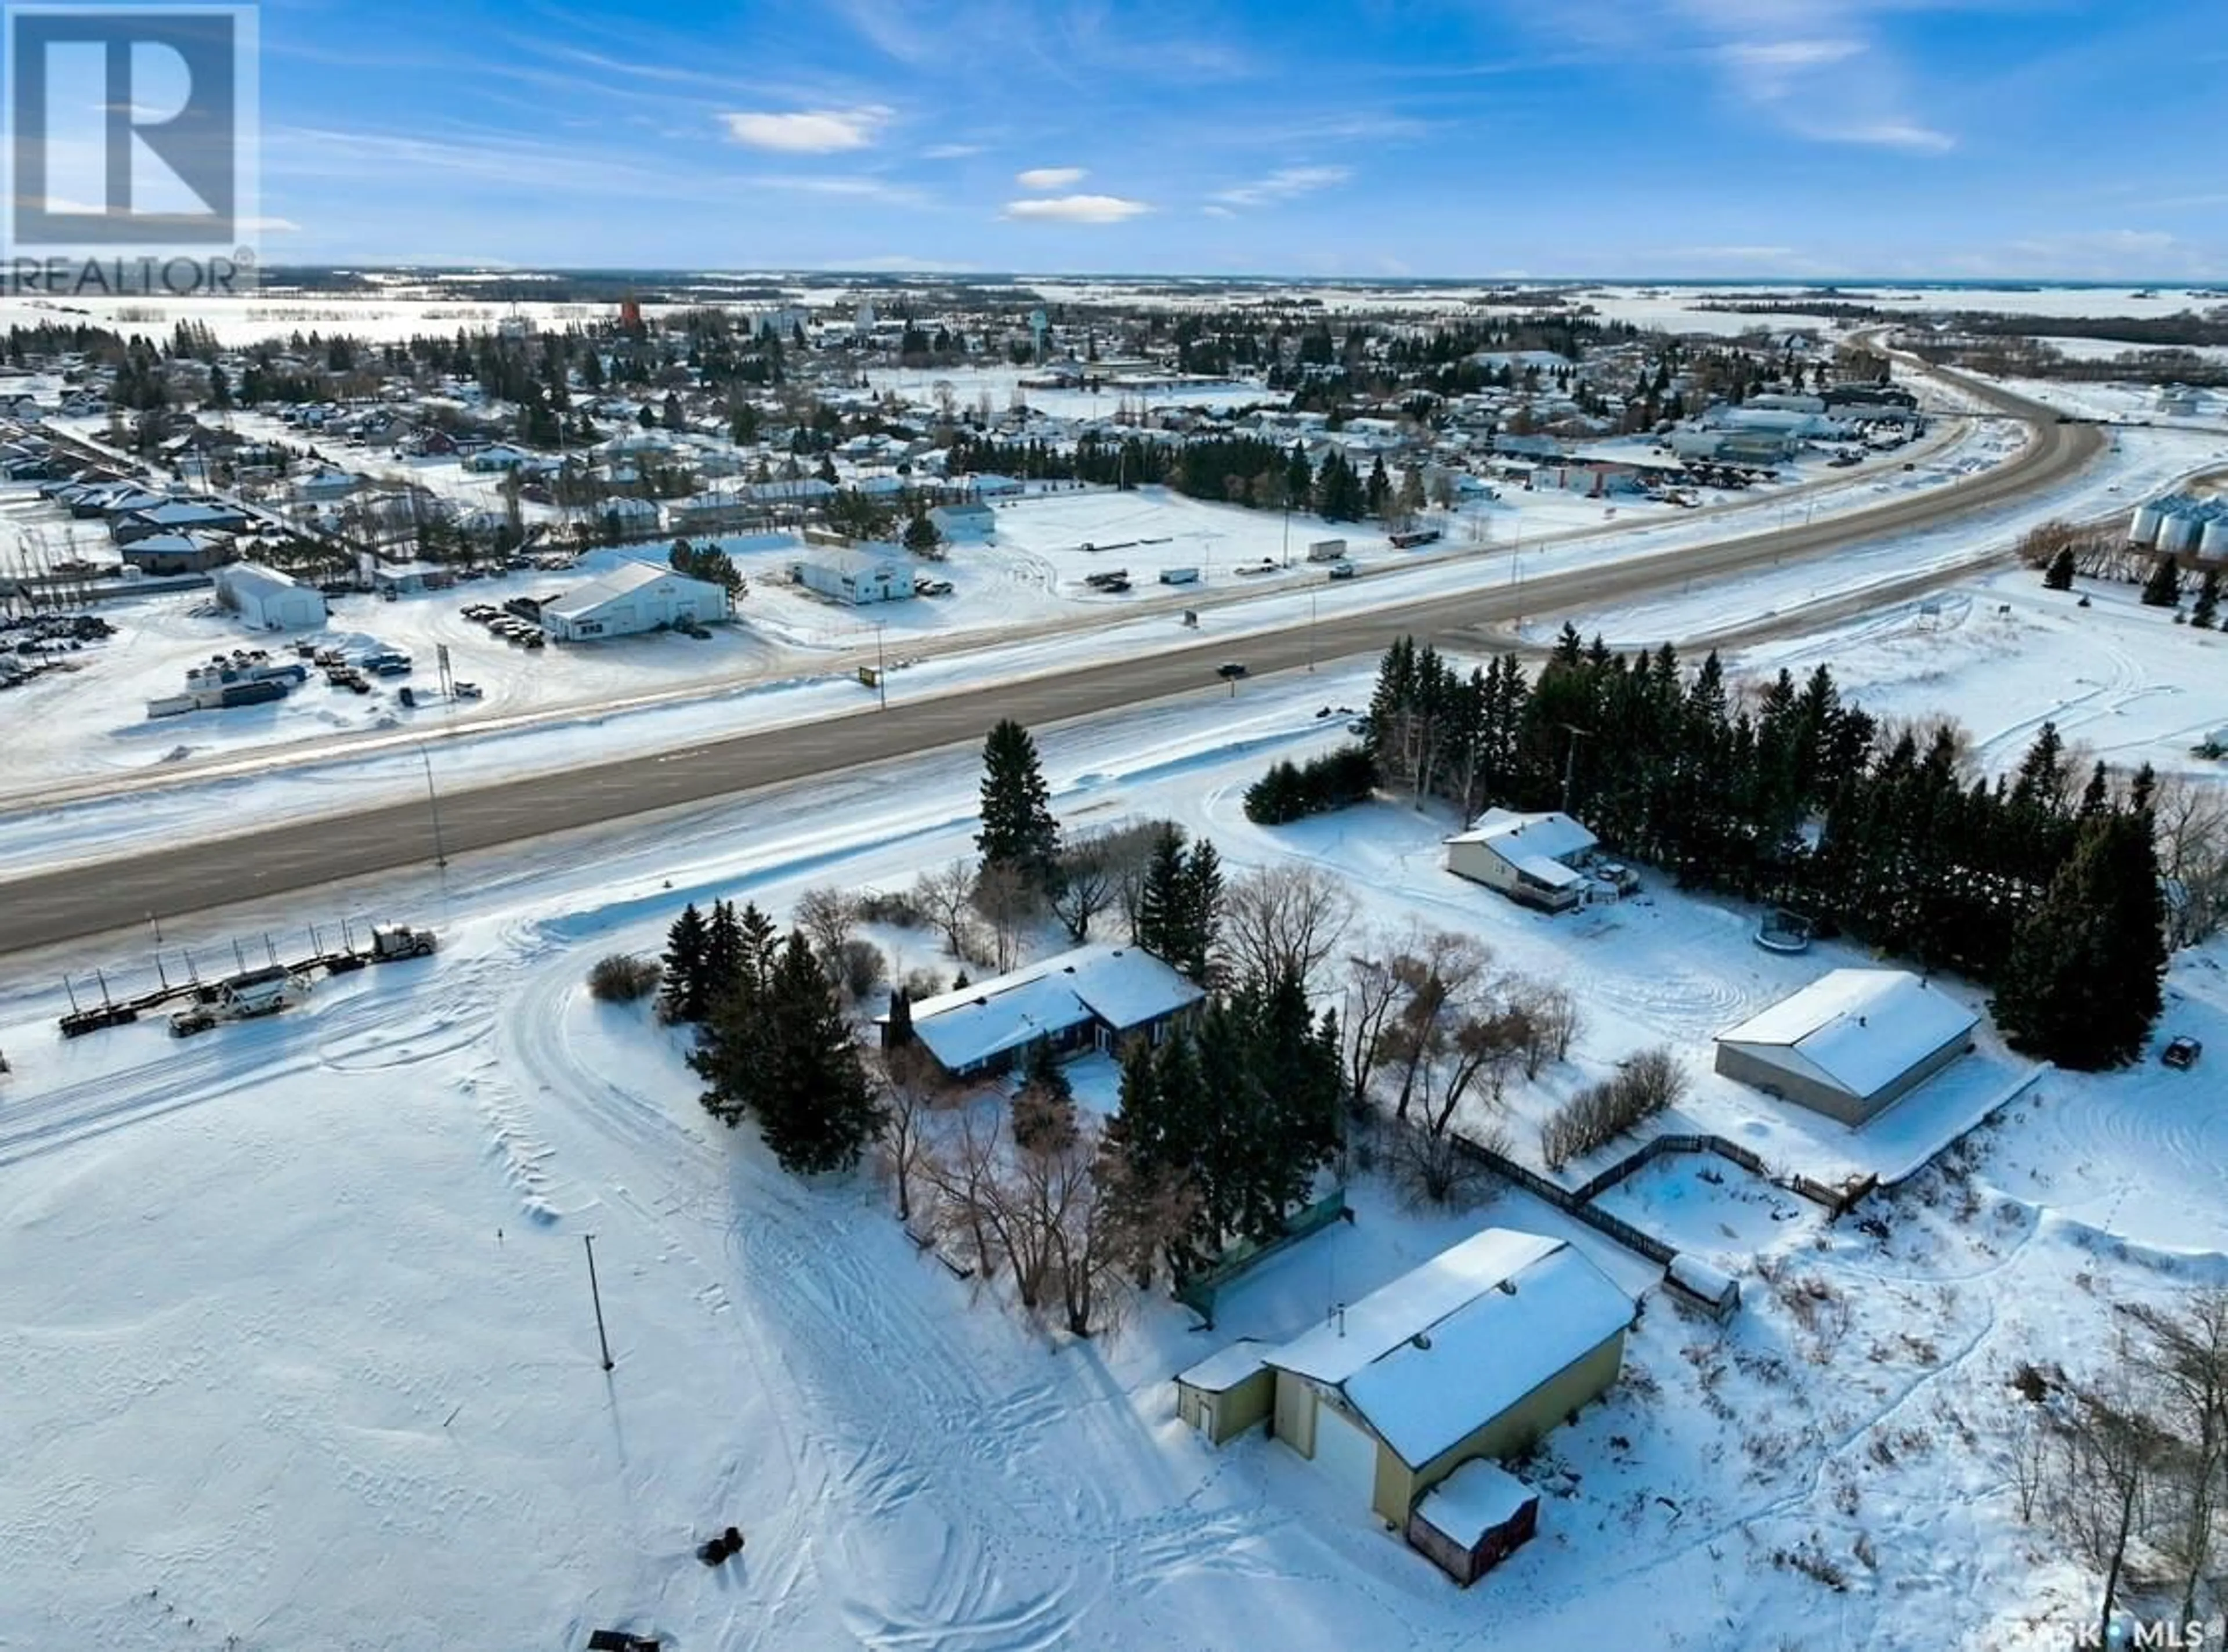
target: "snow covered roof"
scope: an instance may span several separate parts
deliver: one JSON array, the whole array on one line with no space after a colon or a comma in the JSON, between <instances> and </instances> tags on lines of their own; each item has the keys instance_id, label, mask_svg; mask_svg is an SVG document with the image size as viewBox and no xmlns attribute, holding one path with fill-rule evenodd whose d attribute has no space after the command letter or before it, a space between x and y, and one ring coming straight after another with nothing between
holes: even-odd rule
<instances>
[{"instance_id":1,"label":"snow covered roof","mask_svg":"<svg viewBox=\"0 0 2228 1652\"><path fill-rule=\"evenodd\" d=\"M1186 1007L1203 996L1200 989L1168 964L1139 949L1094 943L1020 970L919 1002L910 1009L915 1034L944 1067L957 1072L1098 1018L1117 1031L1138 1026Z\"/></svg>"},{"instance_id":2,"label":"snow covered roof","mask_svg":"<svg viewBox=\"0 0 2228 1652\"><path fill-rule=\"evenodd\" d=\"M1861 1098L1872 1096L1938 1048L1969 1032L1978 1021L1976 1013L1907 971L1842 968L1830 972L1804 989L1718 1036L1720 1043L1765 1047L1771 1060L1794 1071Z\"/></svg>"},{"instance_id":3,"label":"snow covered roof","mask_svg":"<svg viewBox=\"0 0 2228 1652\"><path fill-rule=\"evenodd\" d=\"M1452 842L1476 842L1487 844L1512 863L1522 864L1527 857L1542 857L1553 861L1592 849L1598 841L1588 829L1560 811L1527 814L1495 807L1479 816L1468 830L1447 840Z\"/></svg>"},{"instance_id":4,"label":"snow covered roof","mask_svg":"<svg viewBox=\"0 0 2228 1652\"><path fill-rule=\"evenodd\" d=\"M1205 1393L1220 1393L1235 1387L1264 1367L1271 1347L1255 1338L1242 1338L1179 1374L1178 1383Z\"/></svg>"},{"instance_id":5,"label":"snow covered roof","mask_svg":"<svg viewBox=\"0 0 2228 1652\"><path fill-rule=\"evenodd\" d=\"M543 606L543 614L567 619L578 618L605 604L662 581L669 580L712 591L719 589L707 582L692 579L667 567L648 561L628 560L591 582L575 588Z\"/></svg>"},{"instance_id":6,"label":"snow covered roof","mask_svg":"<svg viewBox=\"0 0 2228 1652\"><path fill-rule=\"evenodd\" d=\"M800 560L829 572L850 575L855 579L888 578L893 580L902 579L907 563L904 554L863 546L860 547L810 547Z\"/></svg>"},{"instance_id":7,"label":"snow covered roof","mask_svg":"<svg viewBox=\"0 0 2228 1652\"><path fill-rule=\"evenodd\" d=\"M1591 1262L1559 1239L1489 1227L1344 1309L1342 1318L1321 1325L1268 1357L1269 1364L1341 1389L1347 1399L1404 1462L1420 1467L1630 1323L1632 1303Z\"/></svg>"},{"instance_id":8,"label":"snow covered roof","mask_svg":"<svg viewBox=\"0 0 2228 1652\"><path fill-rule=\"evenodd\" d=\"M300 582L284 572L251 562L240 562L219 570L215 577L219 587L234 593L263 597L299 586Z\"/></svg>"},{"instance_id":9,"label":"snow covered roof","mask_svg":"<svg viewBox=\"0 0 2228 1652\"><path fill-rule=\"evenodd\" d=\"M1485 1534L1511 1521L1538 1494L1489 1459L1476 1459L1463 1464L1425 1495L1417 1513L1436 1530L1469 1547L1474 1547Z\"/></svg>"}]
</instances>

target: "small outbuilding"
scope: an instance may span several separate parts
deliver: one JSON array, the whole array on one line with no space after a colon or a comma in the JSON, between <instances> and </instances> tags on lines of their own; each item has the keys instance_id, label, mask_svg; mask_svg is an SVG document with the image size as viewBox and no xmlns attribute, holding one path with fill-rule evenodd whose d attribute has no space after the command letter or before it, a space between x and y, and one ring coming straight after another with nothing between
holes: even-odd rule
<instances>
[{"instance_id":1,"label":"small outbuilding","mask_svg":"<svg viewBox=\"0 0 2228 1652\"><path fill-rule=\"evenodd\" d=\"M729 616L728 594L723 586L684 576L667 566L629 560L597 579L541 605L541 622L553 639L571 642L641 633L687 623L707 624L725 621Z\"/></svg>"},{"instance_id":2,"label":"small outbuilding","mask_svg":"<svg viewBox=\"0 0 2228 1652\"><path fill-rule=\"evenodd\" d=\"M328 613L324 597L316 587L303 584L286 573L259 564L242 562L217 569L213 580L219 599L253 629L278 631L311 629L323 624Z\"/></svg>"},{"instance_id":3,"label":"small outbuilding","mask_svg":"<svg viewBox=\"0 0 2228 1652\"><path fill-rule=\"evenodd\" d=\"M1473 1461L1462 1466L1424 1496L1408 1521L1409 1543L1466 1588L1537 1533L1539 1494L1510 1473L1489 1461Z\"/></svg>"},{"instance_id":4,"label":"small outbuilding","mask_svg":"<svg viewBox=\"0 0 2228 1652\"><path fill-rule=\"evenodd\" d=\"M205 573L232 560L235 554L233 541L226 535L173 532L145 535L119 547L120 562L148 576L161 577Z\"/></svg>"},{"instance_id":5,"label":"small outbuilding","mask_svg":"<svg viewBox=\"0 0 2228 1652\"><path fill-rule=\"evenodd\" d=\"M1556 811L1527 814L1495 807L1479 816L1469 829L1447 839L1448 868L1453 873L1500 891L1518 903L1551 912L1569 910L1585 902L1591 879L1579 867L1598 843L1591 831L1567 815Z\"/></svg>"},{"instance_id":6,"label":"small outbuilding","mask_svg":"<svg viewBox=\"0 0 2228 1652\"><path fill-rule=\"evenodd\" d=\"M1715 1072L1852 1126L1861 1125L1970 1049L1979 1015L1957 1000L1909 971L1842 968L1717 1036Z\"/></svg>"},{"instance_id":7,"label":"small outbuilding","mask_svg":"<svg viewBox=\"0 0 2228 1652\"><path fill-rule=\"evenodd\" d=\"M1267 1420L1274 1403L1275 1373L1265 1360L1270 1348L1254 1338L1240 1339L1176 1377L1179 1418L1217 1445Z\"/></svg>"},{"instance_id":8,"label":"small outbuilding","mask_svg":"<svg viewBox=\"0 0 2228 1652\"><path fill-rule=\"evenodd\" d=\"M865 546L855 547L812 547L806 557L792 565L793 577L808 589L850 605L861 605L911 599L916 594L911 565L903 553L891 547Z\"/></svg>"}]
</instances>

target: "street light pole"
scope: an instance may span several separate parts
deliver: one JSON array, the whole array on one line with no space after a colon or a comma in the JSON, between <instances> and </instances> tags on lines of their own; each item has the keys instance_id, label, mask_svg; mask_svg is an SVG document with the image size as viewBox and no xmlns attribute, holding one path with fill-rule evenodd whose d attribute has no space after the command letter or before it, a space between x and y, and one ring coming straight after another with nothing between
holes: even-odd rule
<instances>
[{"instance_id":1,"label":"street light pole","mask_svg":"<svg viewBox=\"0 0 2228 1652\"><path fill-rule=\"evenodd\" d=\"M445 869L446 861L438 806L438 798L429 752L421 743L418 748L424 765L437 869Z\"/></svg>"},{"instance_id":2,"label":"street light pole","mask_svg":"<svg viewBox=\"0 0 2228 1652\"><path fill-rule=\"evenodd\" d=\"M1310 614L1309 632L1308 671L1312 674L1316 669L1316 630L1317 613L1317 593L1310 592Z\"/></svg>"},{"instance_id":3,"label":"street light pole","mask_svg":"<svg viewBox=\"0 0 2228 1652\"><path fill-rule=\"evenodd\" d=\"M887 711L887 669L883 646L884 622L876 621L877 645L877 661L876 681L880 709Z\"/></svg>"}]
</instances>

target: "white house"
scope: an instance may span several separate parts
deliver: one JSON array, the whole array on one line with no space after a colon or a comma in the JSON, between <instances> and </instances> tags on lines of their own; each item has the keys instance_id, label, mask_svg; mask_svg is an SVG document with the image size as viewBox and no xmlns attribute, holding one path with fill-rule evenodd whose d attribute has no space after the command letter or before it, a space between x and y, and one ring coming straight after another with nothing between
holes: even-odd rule
<instances>
[{"instance_id":1,"label":"white house","mask_svg":"<svg viewBox=\"0 0 2228 1652\"><path fill-rule=\"evenodd\" d=\"M1227 1361L1208 1361L1179 1379L1182 1414L1219 1442L1272 1415L1274 1437L1325 1470L1353 1500L1404 1533L1420 1500L1467 1463L1518 1455L1616 1381L1634 1308L1631 1300L1587 1258L1560 1239L1489 1227L1355 1302L1282 1347L1247 1346ZM1211 1392L1220 1402L1210 1410L1197 1400Z\"/></svg>"},{"instance_id":2,"label":"white house","mask_svg":"<svg viewBox=\"0 0 2228 1652\"><path fill-rule=\"evenodd\" d=\"M286 573L259 564L242 562L217 569L213 579L219 599L237 612L246 624L259 630L283 631L310 629L323 624L327 612L324 597L316 587L303 585Z\"/></svg>"},{"instance_id":3,"label":"white house","mask_svg":"<svg viewBox=\"0 0 2228 1652\"><path fill-rule=\"evenodd\" d=\"M1714 1071L1855 1127L1863 1124L1970 1049L1978 1014L1945 992L1905 970L1844 969L1831 971L1811 985L1718 1035Z\"/></svg>"},{"instance_id":4,"label":"white house","mask_svg":"<svg viewBox=\"0 0 2228 1652\"><path fill-rule=\"evenodd\" d=\"M622 496L605 498L593 506L596 522L608 532L619 535L656 534L661 522L661 509L656 502L643 497Z\"/></svg>"},{"instance_id":5,"label":"white house","mask_svg":"<svg viewBox=\"0 0 2228 1652\"><path fill-rule=\"evenodd\" d=\"M545 630L556 640L572 642L639 633L685 622L706 624L725 621L729 616L728 593L722 586L684 576L668 567L645 561L631 560L542 605L540 616Z\"/></svg>"},{"instance_id":6,"label":"white house","mask_svg":"<svg viewBox=\"0 0 2228 1652\"><path fill-rule=\"evenodd\" d=\"M793 576L804 587L848 605L857 605L912 599L915 594L911 563L902 551L886 546L863 546L856 547L811 547L805 558L791 565Z\"/></svg>"},{"instance_id":7,"label":"white house","mask_svg":"<svg viewBox=\"0 0 2228 1652\"><path fill-rule=\"evenodd\" d=\"M306 502L329 501L346 497L361 485L362 478L346 471L325 468L298 478L294 484L294 492L297 497Z\"/></svg>"},{"instance_id":8,"label":"white house","mask_svg":"<svg viewBox=\"0 0 2228 1652\"><path fill-rule=\"evenodd\" d=\"M1030 1046L1045 1042L1057 1054L1092 1047L1112 1050L1124 1040L1141 1036L1156 1044L1166 1028L1202 1001L1203 992L1173 967L1138 947L1092 944L909 1006L913 1034L952 1078L998 1070Z\"/></svg>"},{"instance_id":9,"label":"white house","mask_svg":"<svg viewBox=\"0 0 2228 1652\"><path fill-rule=\"evenodd\" d=\"M1497 890L1521 904L1552 912L1573 908L1585 901L1591 879L1579 868L1598 843L1593 833L1561 812L1524 813L1495 807L1479 816L1469 830L1446 839L1449 870Z\"/></svg>"}]
</instances>

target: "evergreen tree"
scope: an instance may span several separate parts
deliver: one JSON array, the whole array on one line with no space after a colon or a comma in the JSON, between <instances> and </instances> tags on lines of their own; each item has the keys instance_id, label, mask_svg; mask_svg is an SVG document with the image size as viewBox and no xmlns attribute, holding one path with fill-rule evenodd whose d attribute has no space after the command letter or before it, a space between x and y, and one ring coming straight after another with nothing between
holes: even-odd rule
<instances>
[{"instance_id":1,"label":"evergreen tree","mask_svg":"<svg viewBox=\"0 0 2228 1652\"><path fill-rule=\"evenodd\" d=\"M734 991L742 972L743 941L737 915L730 901L715 900L705 939L700 989L706 1008L714 1006Z\"/></svg>"},{"instance_id":2,"label":"evergreen tree","mask_svg":"<svg viewBox=\"0 0 2228 1652\"><path fill-rule=\"evenodd\" d=\"M1367 481L1365 496L1367 511L1371 516L1381 518L1386 515L1392 492L1392 484L1380 454L1375 457Z\"/></svg>"},{"instance_id":3,"label":"evergreen tree","mask_svg":"<svg viewBox=\"0 0 2228 1652\"><path fill-rule=\"evenodd\" d=\"M2071 854L2039 905L2019 924L1998 982L1992 1010L2013 1047L2076 1070L2097 1070L2135 1060L2161 1008L2161 983L2167 964L2163 905L2149 814L2140 809L2084 822Z\"/></svg>"},{"instance_id":4,"label":"evergreen tree","mask_svg":"<svg viewBox=\"0 0 2228 1652\"><path fill-rule=\"evenodd\" d=\"M903 986L892 989L886 1021L885 1041L887 1048L893 1051L902 1048L912 1042L914 1037L909 995Z\"/></svg>"},{"instance_id":5,"label":"evergreen tree","mask_svg":"<svg viewBox=\"0 0 2228 1652\"><path fill-rule=\"evenodd\" d=\"M1049 795L1032 737L1020 723L1006 719L991 729L984 746L984 771L980 793L982 829L975 839L985 867L1007 863L1022 871L1036 887L1046 887L1055 874L1060 848L1059 827L1050 808Z\"/></svg>"},{"instance_id":6,"label":"evergreen tree","mask_svg":"<svg viewBox=\"0 0 2228 1652\"><path fill-rule=\"evenodd\" d=\"M803 1175L843 1169L855 1165L879 1123L880 1111L855 1040L820 963L802 932L792 930L772 967L764 995L757 1053L762 1066L753 1087L752 1106L765 1142L784 1169Z\"/></svg>"},{"instance_id":7,"label":"evergreen tree","mask_svg":"<svg viewBox=\"0 0 2228 1652\"><path fill-rule=\"evenodd\" d=\"M2075 557L2071 546L2062 546L2048 565L2043 582L2046 590L2066 591L2071 588L2076 571Z\"/></svg>"},{"instance_id":8,"label":"evergreen tree","mask_svg":"<svg viewBox=\"0 0 2228 1652\"><path fill-rule=\"evenodd\" d=\"M2169 554L2158 559L2142 588L2141 601L2143 605L2170 608L2177 605L2180 592L2180 573L2176 560Z\"/></svg>"},{"instance_id":9,"label":"evergreen tree","mask_svg":"<svg viewBox=\"0 0 2228 1652\"><path fill-rule=\"evenodd\" d=\"M709 932L701 911L691 901L670 927L665 951L659 1011L666 1021L694 1024L703 1021L707 1009L707 955Z\"/></svg>"},{"instance_id":10,"label":"evergreen tree","mask_svg":"<svg viewBox=\"0 0 2228 1652\"><path fill-rule=\"evenodd\" d=\"M2209 629L2215 626L2219 599L2219 573L2218 568L2209 568L2205 571L2198 594L2193 607L2190 623L2197 627Z\"/></svg>"},{"instance_id":11,"label":"evergreen tree","mask_svg":"<svg viewBox=\"0 0 2228 1652\"><path fill-rule=\"evenodd\" d=\"M903 535L903 543L907 550L916 554L926 556L934 555L943 542L942 534L925 512L916 512L908 522Z\"/></svg>"},{"instance_id":12,"label":"evergreen tree","mask_svg":"<svg viewBox=\"0 0 2228 1652\"><path fill-rule=\"evenodd\" d=\"M1190 978L1203 984L1208 981L1219 945L1223 886L1218 852L1210 840L1200 838L1193 847L1188 859L1181 884L1181 924L1177 939L1178 957L1168 960Z\"/></svg>"}]
</instances>

